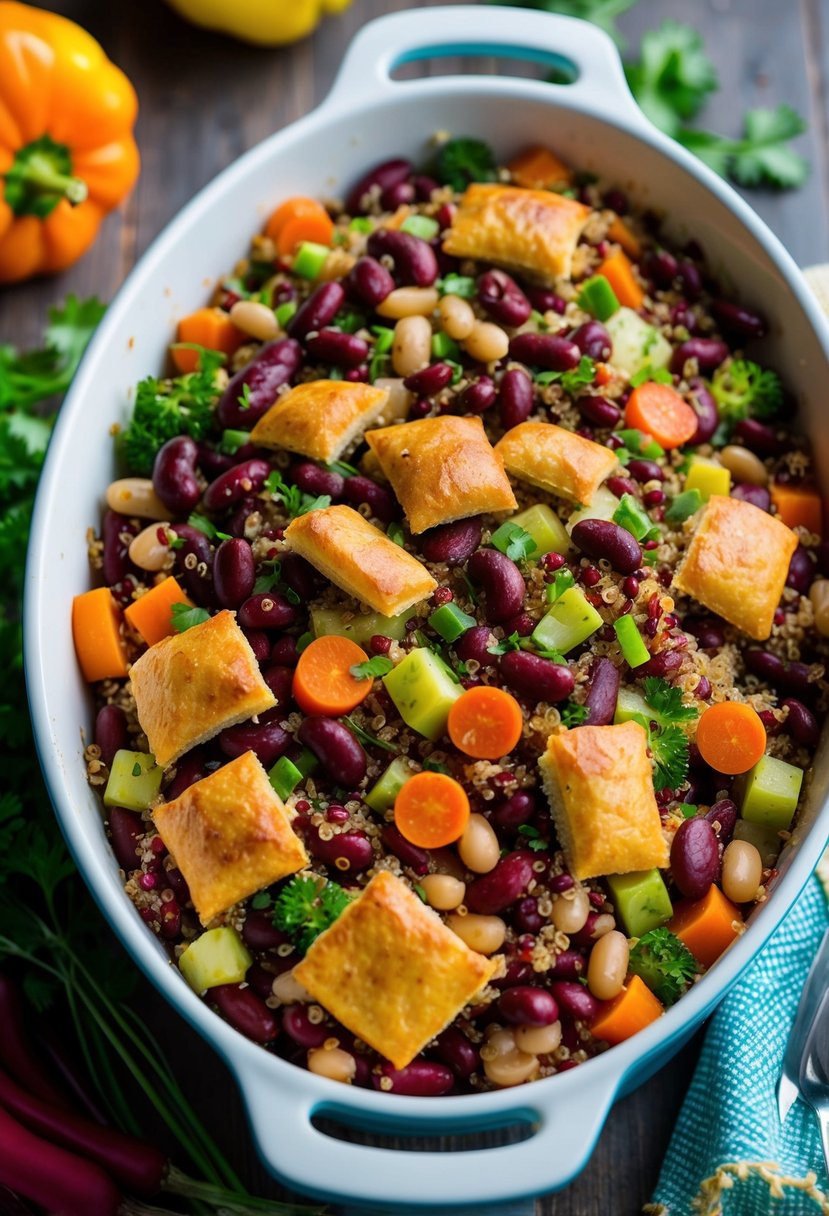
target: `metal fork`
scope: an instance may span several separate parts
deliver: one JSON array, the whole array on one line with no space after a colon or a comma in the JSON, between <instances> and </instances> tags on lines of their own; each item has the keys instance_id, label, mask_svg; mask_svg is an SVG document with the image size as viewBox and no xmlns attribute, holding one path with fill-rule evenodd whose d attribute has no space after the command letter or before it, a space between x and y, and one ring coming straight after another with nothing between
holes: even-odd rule
<instances>
[{"instance_id":1,"label":"metal fork","mask_svg":"<svg viewBox=\"0 0 829 1216\"><path fill-rule=\"evenodd\" d=\"M814 1111L818 1119L825 1164L829 1173L829 989L823 995L805 1044L801 1061L798 1081L801 1097Z\"/></svg>"}]
</instances>

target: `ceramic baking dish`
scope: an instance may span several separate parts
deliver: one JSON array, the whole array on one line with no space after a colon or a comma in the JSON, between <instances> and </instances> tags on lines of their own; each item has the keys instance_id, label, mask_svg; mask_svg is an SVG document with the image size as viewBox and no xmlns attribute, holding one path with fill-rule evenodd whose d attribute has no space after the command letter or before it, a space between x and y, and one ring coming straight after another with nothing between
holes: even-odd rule
<instances>
[{"instance_id":1,"label":"ceramic baking dish","mask_svg":"<svg viewBox=\"0 0 829 1216\"><path fill-rule=\"evenodd\" d=\"M393 1206L491 1203L562 1187L584 1167L613 1101L645 1080L680 1048L755 955L792 905L819 857L829 830L829 755L824 744L795 836L784 854L772 896L742 937L693 991L643 1033L573 1071L515 1089L459 1097L413 1098L345 1087L295 1067L243 1038L193 994L126 898L102 822L99 800L86 785L82 735L91 718L90 698L75 664L70 627L71 596L89 586L85 533L100 517L102 491L114 475L110 426L126 417L134 384L145 373L161 370L176 318L205 302L211 283L235 263L271 208L289 194L336 195L375 162L397 155L424 162L433 132L440 130L487 139L502 159L533 141L548 144L566 161L617 183L641 205L664 211L678 237L695 236L726 289L761 307L771 323L761 358L779 370L800 401L802 423L811 435L824 492L829 494L829 430L824 409L829 331L791 257L742 199L707 168L648 124L629 94L616 48L606 34L580 21L507 7L447 7L388 15L366 26L351 45L330 96L315 112L248 152L197 196L168 227L131 273L95 336L58 421L38 493L28 566L25 629L27 675L41 760L62 829L91 892L132 957L173 1006L224 1059L239 1083L262 1160L280 1179L319 1197ZM504 54L567 69L575 79L568 85L493 76L455 76L395 82L390 73L416 58ZM322 1115L388 1136L456 1134L524 1125L525 1140L483 1150L414 1151L344 1142L315 1127L311 1117Z\"/></svg>"}]
</instances>

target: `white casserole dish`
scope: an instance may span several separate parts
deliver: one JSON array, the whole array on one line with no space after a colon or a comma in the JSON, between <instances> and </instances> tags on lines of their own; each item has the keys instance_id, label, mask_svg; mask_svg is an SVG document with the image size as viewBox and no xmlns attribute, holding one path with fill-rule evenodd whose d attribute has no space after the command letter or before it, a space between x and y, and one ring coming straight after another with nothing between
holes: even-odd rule
<instances>
[{"instance_id":1,"label":"white casserole dish","mask_svg":"<svg viewBox=\"0 0 829 1216\"><path fill-rule=\"evenodd\" d=\"M108 920L136 962L175 1007L225 1059L240 1085L260 1153L268 1168L289 1185L324 1198L394 1206L492 1203L562 1187L584 1167L613 1100L645 1080L684 1043L780 923L820 857L829 829L829 756L822 746L814 780L770 901L758 910L747 932L694 990L644 1033L573 1071L514 1090L447 1098L412 1098L344 1087L290 1065L240 1036L193 994L127 899L104 831L98 798L86 785L82 733L91 721L90 697L76 666L70 628L72 596L90 585L84 532L100 518L102 492L114 475L109 426L126 418L133 387L141 376L161 368L176 319L206 301L210 283L231 268L273 205L293 193L327 196L341 192L369 166L395 155L423 161L435 130L485 138L502 158L533 142L548 144L573 166L594 171L629 192L635 203L666 212L676 233L698 239L724 286L762 308L771 323L761 358L778 369L801 402L801 418L812 439L824 493L829 494L829 437L824 407L829 331L798 270L782 246L739 196L703 165L648 124L628 92L617 51L607 35L579 21L516 9L454 7L389 15L364 27L351 46L329 97L314 113L250 151L199 194L145 254L110 307L63 407L40 484L29 555L25 625L26 666L36 737L58 819L80 869ZM529 1123L534 1133L521 1142L472 1152L413 1152L350 1144L321 1133L310 1120L319 1113L388 1135L460 1133ZM447 77L395 83L389 73L403 62L426 57L498 53L576 68L577 82L566 86L515 78Z\"/></svg>"}]
</instances>

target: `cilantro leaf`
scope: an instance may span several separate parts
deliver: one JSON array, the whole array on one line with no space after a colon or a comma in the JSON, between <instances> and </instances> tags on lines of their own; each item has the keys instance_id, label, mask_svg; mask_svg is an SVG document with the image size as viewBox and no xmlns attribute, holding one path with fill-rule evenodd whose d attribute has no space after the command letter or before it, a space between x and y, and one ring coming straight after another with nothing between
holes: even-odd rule
<instances>
[{"instance_id":1,"label":"cilantro leaf","mask_svg":"<svg viewBox=\"0 0 829 1216\"><path fill-rule=\"evenodd\" d=\"M592 384L595 377L595 362L584 354L580 360L578 367L570 371L563 372L557 371L545 371L535 377L535 383L544 386L558 381L569 395L575 395L577 389L586 385Z\"/></svg>"},{"instance_id":2,"label":"cilantro leaf","mask_svg":"<svg viewBox=\"0 0 829 1216\"><path fill-rule=\"evenodd\" d=\"M43 348L35 351L17 352L10 346L0 346L0 408L27 412L34 404L66 391L89 341L105 310L105 306L95 297L81 301L74 295L69 295L62 306L49 309L49 322L45 330Z\"/></svg>"},{"instance_id":3,"label":"cilantro leaf","mask_svg":"<svg viewBox=\"0 0 829 1216\"><path fill-rule=\"evenodd\" d=\"M123 455L131 473L143 476L151 475L155 456L167 440L184 433L199 441L205 439L215 425L215 406L220 392L215 375L226 357L220 352L197 348L201 354L199 370L164 381L149 376L138 383L132 418L123 436Z\"/></svg>"},{"instance_id":4,"label":"cilantro leaf","mask_svg":"<svg viewBox=\"0 0 829 1216\"><path fill-rule=\"evenodd\" d=\"M630 379L630 386L634 388L639 386L647 382L652 382L671 385L673 382L673 378L670 372L664 367L656 368L649 364L635 373Z\"/></svg>"},{"instance_id":5,"label":"cilantro leaf","mask_svg":"<svg viewBox=\"0 0 829 1216\"><path fill-rule=\"evenodd\" d=\"M636 943L630 951L629 969L632 973L638 975L664 1004L671 1005L688 989L698 970L696 960L684 943L664 926L647 931Z\"/></svg>"},{"instance_id":6,"label":"cilantro leaf","mask_svg":"<svg viewBox=\"0 0 829 1216\"><path fill-rule=\"evenodd\" d=\"M649 735L649 745L655 766L653 780L656 789L677 789L687 777L689 758L689 746L687 738L679 725L669 725L655 730L651 729Z\"/></svg>"},{"instance_id":7,"label":"cilantro leaf","mask_svg":"<svg viewBox=\"0 0 829 1216\"><path fill-rule=\"evenodd\" d=\"M177 603L172 605L171 610L172 623L174 630L178 633L182 633L195 626L202 624L208 620L210 615L206 608L194 607L184 603Z\"/></svg>"},{"instance_id":8,"label":"cilantro leaf","mask_svg":"<svg viewBox=\"0 0 829 1216\"><path fill-rule=\"evenodd\" d=\"M218 531L213 523L209 519L194 512L190 514L187 521L190 526L201 532L210 540L225 540L230 539L230 534Z\"/></svg>"},{"instance_id":9,"label":"cilantro leaf","mask_svg":"<svg viewBox=\"0 0 829 1216\"><path fill-rule=\"evenodd\" d=\"M778 412L783 401L783 389L781 380L777 373L748 360L732 360L716 370L711 381L711 391L719 407L721 417L733 423L750 416L765 418L772 417Z\"/></svg>"},{"instance_id":10,"label":"cilantro leaf","mask_svg":"<svg viewBox=\"0 0 829 1216\"><path fill-rule=\"evenodd\" d=\"M690 26L668 20L659 29L645 33L642 38L639 61L626 65L626 73L631 90L639 105L654 124L671 136L676 136L682 123L695 117L710 92L716 89L718 84L714 65L705 53L703 40L700 34Z\"/></svg>"},{"instance_id":11,"label":"cilantro leaf","mask_svg":"<svg viewBox=\"0 0 829 1216\"><path fill-rule=\"evenodd\" d=\"M357 680L368 679L383 676L393 669L394 664L389 658L380 655L350 667L350 672Z\"/></svg>"},{"instance_id":12,"label":"cilantro leaf","mask_svg":"<svg viewBox=\"0 0 829 1216\"><path fill-rule=\"evenodd\" d=\"M581 705L569 700L560 711L562 723L569 728L575 727L584 724L589 716L590 712L588 705Z\"/></svg>"},{"instance_id":13,"label":"cilantro leaf","mask_svg":"<svg viewBox=\"0 0 829 1216\"><path fill-rule=\"evenodd\" d=\"M522 837L528 848L533 851L542 851L547 848L548 842L542 838L538 829L528 824L523 824L518 829L518 835Z\"/></svg>"},{"instance_id":14,"label":"cilantro leaf","mask_svg":"<svg viewBox=\"0 0 829 1216\"><path fill-rule=\"evenodd\" d=\"M467 137L457 137L445 141L439 149L436 160L435 170L438 180L443 184L450 185L455 191L463 191L471 182L488 182L496 180L497 168L494 155L490 146L480 140Z\"/></svg>"},{"instance_id":15,"label":"cilantro leaf","mask_svg":"<svg viewBox=\"0 0 829 1216\"><path fill-rule=\"evenodd\" d=\"M273 922L275 927L290 934L300 952L304 954L316 938L334 923L351 901L351 897L339 884L312 876L301 875L293 878L283 887L276 899L273 912Z\"/></svg>"},{"instance_id":16,"label":"cilantro leaf","mask_svg":"<svg viewBox=\"0 0 829 1216\"><path fill-rule=\"evenodd\" d=\"M616 24L616 18L633 7L637 0L521 0L519 7L572 16L591 22L604 30L621 46L626 44ZM513 2L511 0L495 0L499 3Z\"/></svg>"},{"instance_id":17,"label":"cilantro leaf","mask_svg":"<svg viewBox=\"0 0 829 1216\"><path fill-rule=\"evenodd\" d=\"M744 134L742 139L730 139L710 132L681 128L675 138L722 176L732 176L741 186L752 187L765 185L783 189L801 186L808 177L809 163L788 146L788 142L807 129L803 119L789 106L782 104L773 109L760 108L748 111L744 117Z\"/></svg>"},{"instance_id":18,"label":"cilantro leaf","mask_svg":"<svg viewBox=\"0 0 829 1216\"><path fill-rule=\"evenodd\" d=\"M495 655L501 655L521 648L521 638L517 632L513 632L512 634L497 642L487 648L488 653Z\"/></svg>"},{"instance_id":19,"label":"cilantro leaf","mask_svg":"<svg viewBox=\"0 0 829 1216\"><path fill-rule=\"evenodd\" d=\"M696 720L700 712L696 706L682 704L682 690L669 684L666 680L658 677L646 677L644 681L644 698L661 724L679 723Z\"/></svg>"},{"instance_id":20,"label":"cilantro leaf","mask_svg":"<svg viewBox=\"0 0 829 1216\"><path fill-rule=\"evenodd\" d=\"M569 569L563 568L556 572L551 583L547 584L545 593L547 604L553 604L558 600L563 593L575 585L575 577Z\"/></svg>"},{"instance_id":21,"label":"cilantro leaf","mask_svg":"<svg viewBox=\"0 0 829 1216\"><path fill-rule=\"evenodd\" d=\"M331 505L331 496L325 495L314 497L305 493L297 486L286 483L278 470L272 470L265 483L265 488L276 500L281 502L290 518L295 518L316 509L321 509Z\"/></svg>"},{"instance_id":22,"label":"cilantro leaf","mask_svg":"<svg viewBox=\"0 0 829 1216\"><path fill-rule=\"evenodd\" d=\"M525 559L532 555L537 548L534 538L524 529L517 524L510 522L505 522L491 535L491 542L494 547L514 561Z\"/></svg>"}]
</instances>

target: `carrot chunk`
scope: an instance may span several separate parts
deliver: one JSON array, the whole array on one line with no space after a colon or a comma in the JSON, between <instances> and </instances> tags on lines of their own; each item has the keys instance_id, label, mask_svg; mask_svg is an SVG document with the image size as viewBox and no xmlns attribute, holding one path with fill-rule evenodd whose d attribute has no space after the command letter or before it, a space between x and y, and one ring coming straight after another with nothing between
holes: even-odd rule
<instances>
[{"instance_id":1,"label":"carrot chunk","mask_svg":"<svg viewBox=\"0 0 829 1216\"><path fill-rule=\"evenodd\" d=\"M659 1018L664 1010L663 1005L638 976L634 975L627 982L626 986L618 996L603 1004L598 1016L591 1024L591 1032L596 1038L615 1045L629 1038Z\"/></svg>"},{"instance_id":2,"label":"carrot chunk","mask_svg":"<svg viewBox=\"0 0 829 1216\"><path fill-rule=\"evenodd\" d=\"M72 626L75 649L84 678L89 682L126 676L128 668L120 633L121 612L108 588L101 587L73 597Z\"/></svg>"},{"instance_id":3,"label":"carrot chunk","mask_svg":"<svg viewBox=\"0 0 829 1216\"><path fill-rule=\"evenodd\" d=\"M451 706L447 726L449 737L458 749L473 758L494 760L506 755L515 747L522 735L523 719L519 704L511 694L497 687L481 685L465 691Z\"/></svg>"},{"instance_id":4,"label":"carrot chunk","mask_svg":"<svg viewBox=\"0 0 829 1216\"><path fill-rule=\"evenodd\" d=\"M605 258L595 273L605 277L609 282L620 304L637 311L641 308L644 300L644 293L635 277L631 263L624 251L621 249Z\"/></svg>"},{"instance_id":5,"label":"carrot chunk","mask_svg":"<svg viewBox=\"0 0 829 1216\"><path fill-rule=\"evenodd\" d=\"M608 229L607 235L610 241L617 243L629 257L637 261L642 257L642 247L639 239L619 215L613 220Z\"/></svg>"},{"instance_id":6,"label":"carrot chunk","mask_svg":"<svg viewBox=\"0 0 829 1216\"><path fill-rule=\"evenodd\" d=\"M459 839L468 824L470 810L468 798L462 786L450 776L438 772L424 771L409 778L397 794L394 806L394 821L401 834L412 843L423 848L439 848L450 844Z\"/></svg>"},{"instance_id":7,"label":"carrot chunk","mask_svg":"<svg viewBox=\"0 0 829 1216\"><path fill-rule=\"evenodd\" d=\"M307 241L330 246L334 231L334 224L324 207L316 199L300 196L287 199L274 210L265 225L265 235L275 242L278 253L282 256L288 256L294 253L298 245Z\"/></svg>"},{"instance_id":8,"label":"carrot chunk","mask_svg":"<svg viewBox=\"0 0 829 1216\"><path fill-rule=\"evenodd\" d=\"M371 677L359 678L352 673L351 668L368 661L368 656L353 640L335 635L326 635L311 642L300 656L293 678L293 696L303 713L336 717L351 711L367 697L371 690L373 682Z\"/></svg>"},{"instance_id":9,"label":"carrot chunk","mask_svg":"<svg viewBox=\"0 0 829 1216\"><path fill-rule=\"evenodd\" d=\"M177 343L191 343L212 350L220 351L229 357L233 355L244 339L244 335L233 325L228 314L218 308L202 308L180 320L177 329ZM173 345L171 352L173 362L178 371L183 374L199 370L199 351Z\"/></svg>"},{"instance_id":10,"label":"carrot chunk","mask_svg":"<svg viewBox=\"0 0 829 1216\"><path fill-rule=\"evenodd\" d=\"M707 967L711 966L739 935L742 918L738 908L726 898L717 886L712 885L704 897L696 901L679 903L668 927L687 947L699 962Z\"/></svg>"},{"instance_id":11,"label":"carrot chunk","mask_svg":"<svg viewBox=\"0 0 829 1216\"><path fill-rule=\"evenodd\" d=\"M765 726L757 713L749 704L725 701L710 706L704 710L697 726L696 742L703 760L718 772L733 776L746 772L756 764L764 754L767 740Z\"/></svg>"},{"instance_id":12,"label":"carrot chunk","mask_svg":"<svg viewBox=\"0 0 829 1216\"><path fill-rule=\"evenodd\" d=\"M573 177L572 170L551 151L545 147L538 145L526 149L508 163L507 167L514 183L519 186L531 189L548 189L555 186L570 185Z\"/></svg>"},{"instance_id":13,"label":"carrot chunk","mask_svg":"<svg viewBox=\"0 0 829 1216\"><path fill-rule=\"evenodd\" d=\"M772 483L770 487L771 499L777 510L778 518L790 528L801 526L818 535L823 536L822 501L817 491L813 488L800 485L788 485L780 483Z\"/></svg>"},{"instance_id":14,"label":"carrot chunk","mask_svg":"<svg viewBox=\"0 0 829 1216\"><path fill-rule=\"evenodd\" d=\"M633 390L625 407L625 421L627 427L637 429L649 435L665 449L679 447L690 439L697 430L699 420L694 410L672 386L652 381L647 381Z\"/></svg>"},{"instance_id":15,"label":"carrot chunk","mask_svg":"<svg viewBox=\"0 0 829 1216\"><path fill-rule=\"evenodd\" d=\"M149 646L174 633L171 608L176 604L181 603L193 607L192 601L184 594L175 578L169 576L127 607L124 614L128 622L141 636Z\"/></svg>"}]
</instances>

